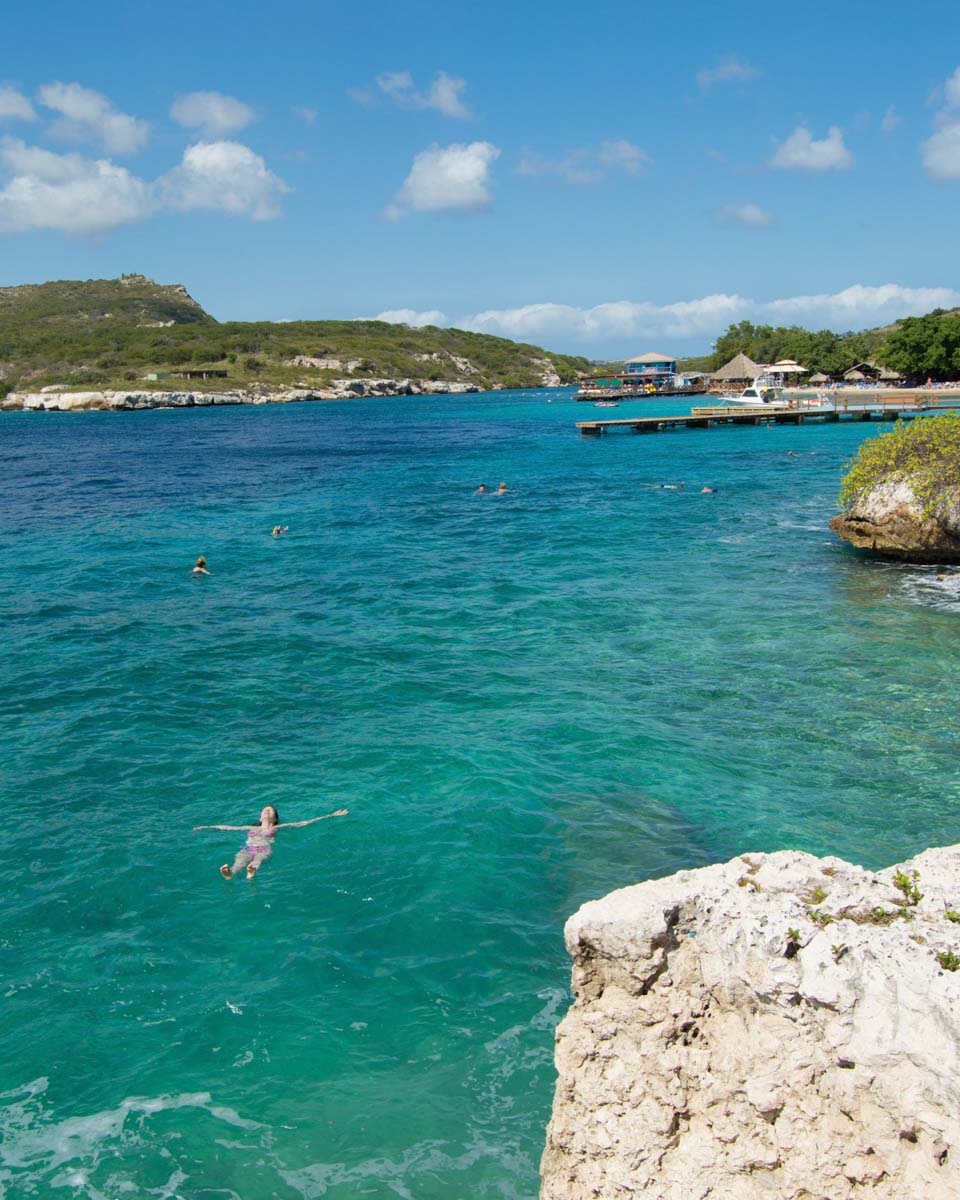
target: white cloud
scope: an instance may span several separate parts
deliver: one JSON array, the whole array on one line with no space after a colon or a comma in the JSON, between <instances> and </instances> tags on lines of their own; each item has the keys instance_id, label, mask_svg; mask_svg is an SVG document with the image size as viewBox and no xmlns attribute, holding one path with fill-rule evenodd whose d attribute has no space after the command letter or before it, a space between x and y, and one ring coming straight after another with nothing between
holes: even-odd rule
<instances>
[{"instance_id":1,"label":"white cloud","mask_svg":"<svg viewBox=\"0 0 960 1200\"><path fill-rule=\"evenodd\" d=\"M465 80L440 71L426 93L416 90L411 72L404 70L385 72L376 77L376 86L381 93L402 107L422 110L433 109L451 118L468 119L472 114L461 98L467 86ZM351 89L349 94L356 102L369 106L376 103L376 94L370 89Z\"/></svg>"},{"instance_id":2,"label":"white cloud","mask_svg":"<svg viewBox=\"0 0 960 1200\"><path fill-rule=\"evenodd\" d=\"M201 209L224 212L257 220L269 219L279 215L279 198L290 190L284 182L267 169L264 160L247 146L232 141L198 142L184 151L182 163L157 181L157 192L164 206L183 211Z\"/></svg>"},{"instance_id":3,"label":"white cloud","mask_svg":"<svg viewBox=\"0 0 960 1200\"><path fill-rule=\"evenodd\" d=\"M488 310L447 320L439 311L396 310L405 324L445 324L464 329L561 346L579 342L598 347L615 343L620 345L661 338L713 340L731 323L748 318L756 322L798 323L841 330L884 324L899 317L922 314L933 308L960 306L960 292L945 287L909 288L894 284L875 286L857 284L837 292L758 301L735 294L716 294L697 299L666 304L621 300L586 308L554 303L531 304L512 309Z\"/></svg>"},{"instance_id":4,"label":"white cloud","mask_svg":"<svg viewBox=\"0 0 960 1200\"><path fill-rule=\"evenodd\" d=\"M207 209L260 220L277 215L279 197L289 190L250 148L232 142L200 143L187 149L180 165L153 182L138 177L109 160L87 158L77 153L61 154L27 144L15 138L0 140L0 235L46 229L71 236L101 235L123 224L144 220L164 209L183 211Z\"/></svg>"},{"instance_id":5,"label":"white cloud","mask_svg":"<svg viewBox=\"0 0 960 1200\"><path fill-rule=\"evenodd\" d=\"M765 314L780 321L787 320L810 324L821 323L838 330L857 328L886 323L899 317L922 314L936 307L951 307L960 304L960 292L944 287L911 288L893 284L875 286L855 284L839 292L805 295L771 301L761 306Z\"/></svg>"},{"instance_id":6,"label":"white cloud","mask_svg":"<svg viewBox=\"0 0 960 1200\"><path fill-rule=\"evenodd\" d=\"M701 90L705 90L717 83L728 82L746 82L758 77L760 73L757 69L731 55L721 61L711 68L704 68L697 72L696 80Z\"/></svg>"},{"instance_id":7,"label":"white cloud","mask_svg":"<svg viewBox=\"0 0 960 1200\"><path fill-rule=\"evenodd\" d=\"M312 125L316 120L319 113L318 109L306 106L294 106L291 111L307 124Z\"/></svg>"},{"instance_id":8,"label":"white cloud","mask_svg":"<svg viewBox=\"0 0 960 1200\"><path fill-rule=\"evenodd\" d=\"M470 117L470 111L459 97L466 87L466 82L462 78L452 77L441 71L433 83L422 105L425 108L432 108L450 117L464 119Z\"/></svg>"},{"instance_id":9,"label":"white cloud","mask_svg":"<svg viewBox=\"0 0 960 1200\"><path fill-rule=\"evenodd\" d=\"M75 83L54 82L41 88L38 93L40 104L62 115L52 123L49 133L62 140L94 143L110 154L127 154L135 152L146 143L149 131L145 122L116 110L110 100L102 94Z\"/></svg>"},{"instance_id":10,"label":"white cloud","mask_svg":"<svg viewBox=\"0 0 960 1200\"><path fill-rule=\"evenodd\" d=\"M524 154L517 169L518 174L533 177L548 175L557 175L570 184L582 184L598 182L604 177L604 172L598 167L593 150L579 149L568 152L559 158L552 158L529 152Z\"/></svg>"},{"instance_id":11,"label":"white cloud","mask_svg":"<svg viewBox=\"0 0 960 1200\"><path fill-rule=\"evenodd\" d=\"M185 128L199 130L205 138L217 139L245 128L255 119L255 111L243 101L214 91L197 91L177 97L170 109L171 118Z\"/></svg>"},{"instance_id":12,"label":"white cloud","mask_svg":"<svg viewBox=\"0 0 960 1200\"><path fill-rule=\"evenodd\" d=\"M953 73L947 81L944 88L946 106L950 109L960 108L960 66Z\"/></svg>"},{"instance_id":13,"label":"white cloud","mask_svg":"<svg viewBox=\"0 0 960 1200\"><path fill-rule=\"evenodd\" d=\"M0 148L0 166L13 175L0 190L0 233L17 233L35 230L50 230L74 236L102 234L122 224L142 220L150 214L152 206L149 186L123 168L107 161L87 159L77 154L60 155L27 146L15 139L6 139Z\"/></svg>"},{"instance_id":14,"label":"white cloud","mask_svg":"<svg viewBox=\"0 0 960 1200\"><path fill-rule=\"evenodd\" d=\"M490 202L488 187L491 166L501 153L499 148L488 142L476 142L468 144L453 144L444 148L435 145L417 155L403 185L385 212L388 219L395 220L412 212L473 211L487 207Z\"/></svg>"},{"instance_id":15,"label":"white cloud","mask_svg":"<svg viewBox=\"0 0 960 1200\"><path fill-rule=\"evenodd\" d=\"M568 151L563 157L554 159L527 152L517 168L519 174L530 176L557 175L569 183L578 184L598 182L605 177L607 170L616 168L634 176L651 161L649 155L641 148L625 139L607 139L596 148L584 148Z\"/></svg>"},{"instance_id":16,"label":"white cloud","mask_svg":"<svg viewBox=\"0 0 960 1200\"><path fill-rule=\"evenodd\" d=\"M397 72L385 72L376 77L376 83L382 93L402 101L408 98L413 90L413 80L410 71L399 71Z\"/></svg>"},{"instance_id":17,"label":"white cloud","mask_svg":"<svg viewBox=\"0 0 960 1200\"><path fill-rule=\"evenodd\" d=\"M935 117L933 122L938 131L920 145L921 158L925 169L930 177L939 180L960 180L960 121L956 111L960 106L960 67L958 67L946 82L943 89L945 105Z\"/></svg>"},{"instance_id":18,"label":"white cloud","mask_svg":"<svg viewBox=\"0 0 960 1200\"><path fill-rule=\"evenodd\" d=\"M887 109L881 122L881 131L888 136L892 134L899 128L902 123L902 118L896 111L895 106L891 105Z\"/></svg>"},{"instance_id":19,"label":"white cloud","mask_svg":"<svg viewBox=\"0 0 960 1200\"><path fill-rule=\"evenodd\" d=\"M649 161L649 157L643 149L625 139L608 139L601 143L597 153L598 161L605 167L622 169L630 174L637 174Z\"/></svg>"},{"instance_id":20,"label":"white cloud","mask_svg":"<svg viewBox=\"0 0 960 1200\"><path fill-rule=\"evenodd\" d=\"M848 168L852 163L852 156L844 144L842 130L836 126L830 127L827 138L817 142L803 125L799 127L780 145L770 161L770 165L777 168L821 171Z\"/></svg>"},{"instance_id":21,"label":"white cloud","mask_svg":"<svg viewBox=\"0 0 960 1200\"><path fill-rule=\"evenodd\" d=\"M921 144L921 157L925 169L932 178L940 180L953 180L960 179L960 121L944 126L930 138Z\"/></svg>"},{"instance_id":22,"label":"white cloud","mask_svg":"<svg viewBox=\"0 0 960 1200\"><path fill-rule=\"evenodd\" d=\"M717 215L722 222L756 228L769 226L773 221L770 214L759 206L753 203L733 203L721 207L718 211Z\"/></svg>"},{"instance_id":23,"label":"white cloud","mask_svg":"<svg viewBox=\"0 0 960 1200\"><path fill-rule=\"evenodd\" d=\"M445 314L439 310L431 310L419 311L411 309L399 309L397 310L387 310L378 314L372 319L394 324L403 324L418 328L430 325L442 326L448 324Z\"/></svg>"},{"instance_id":24,"label":"white cloud","mask_svg":"<svg viewBox=\"0 0 960 1200\"><path fill-rule=\"evenodd\" d=\"M16 89L8 85L1 85L0 90L0 120L21 120L32 121L36 120L36 113L30 101Z\"/></svg>"}]
</instances>

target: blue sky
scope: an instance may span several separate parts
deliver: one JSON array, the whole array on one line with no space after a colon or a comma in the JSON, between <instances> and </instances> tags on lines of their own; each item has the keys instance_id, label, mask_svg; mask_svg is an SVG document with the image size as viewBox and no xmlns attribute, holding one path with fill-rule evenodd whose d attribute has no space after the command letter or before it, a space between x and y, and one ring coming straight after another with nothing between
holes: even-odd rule
<instances>
[{"instance_id":1,"label":"blue sky","mask_svg":"<svg viewBox=\"0 0 960 1200\"><path fill-rule=\"evenodd\" d=\"M960 22L956 4L931 0L911 11L888 3L805 4L802 8L729 3L480 5L272 3L79 6L51 1L5 14L0 99L0 285L142 272L164 282L181 282L219 319L371 317L454 324L596 356L704 351L729 322L743 318L850 330L960 301L957 216L960 197Z\"/></svg>"}]
</instances>

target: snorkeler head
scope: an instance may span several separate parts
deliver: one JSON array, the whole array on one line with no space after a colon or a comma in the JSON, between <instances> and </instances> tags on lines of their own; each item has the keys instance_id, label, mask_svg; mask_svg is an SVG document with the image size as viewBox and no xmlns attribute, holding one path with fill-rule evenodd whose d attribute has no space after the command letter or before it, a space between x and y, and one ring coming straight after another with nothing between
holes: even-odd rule
<instances>
[{"instance_id":1,"label":"snorkeler head","mask_svg":"<svg viewBox=\"0 0 960 1200\"><path fill-rule=\"evenodd\" d=\"M204 567L206 564L206 558L202 555L198 557L196 565L199 567Z\"/></svg>"},{"instance_id":2,"label":"snorkeler head","mask_svg":"<svg viewBox=\"0 0 960 1200\"><path fill-rule=\"evenodd\" d=\"M272 805L267 805L261 811L259 824L263 824L265 818L270 825L280 825L278 810Z\"/></svg>"}]
</instances>

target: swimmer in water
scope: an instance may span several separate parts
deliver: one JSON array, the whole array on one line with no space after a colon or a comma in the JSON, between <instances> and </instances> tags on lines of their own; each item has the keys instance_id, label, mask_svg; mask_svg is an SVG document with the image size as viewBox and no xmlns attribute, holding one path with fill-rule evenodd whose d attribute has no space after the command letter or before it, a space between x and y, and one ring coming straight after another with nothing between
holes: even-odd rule
<instances>
[{"instance_id":1,"label":"swimmer in water","mask_svg":"<svg viewBox=\"0 0 960 1200\"><path fill-rule=\"evenodd\" d=\"M289 530L289 526L282 527L278 525L275 525L272 530L272 536L277 537L285 533Z\"/></svg>"},{"instance_id":2,"label":"swimmer in water","mask_svg":"<svg viewBox=\"0 0 960 1200\"><path fill-rule=\"evenodd\" d=\"M486 492L485 484L481 483L476 490L474 494L482 494Z\"/></svg>"},{"instance_id":3,"label":"swimmer in water","mask_svg":"<svg viewBox=\"0 0 960 1200\"><path fill-rule=\"evenodd\" d=\"M510 489L507 488L505 482L501 482L497 489L497 494L502 495L506 494Z\"/></svg>"},{"instance_id":4,"label":"swimmer in water","mask_svg":"<svg viewBox=\"0 0 960 1200\"><path fill-rule=\"evenodd\" d=\"M713 494L715 491L715 489L708 486L701 487L701 494Z\"/></svg>"},{"instance_id":5,"label":"swimmer in water","mask_svg":"<svg viewBox=\"0 0 960 1200\"><path fill-rule=\"evenodd\" d=\"M272 855L273 843L277 830L284 828L300 828L328 818L347 815L348 810L342 809L319 817L297 822L280 824L277 809L272 804L262 808L258 824L248 825L205 825L194 827L194 831L201 830L243 831L247 834L245 845L237 854L232 865L224 864L218 869L225 879L229 879L245 868L247 879L253 879L261 865Z\"/></svg>"},{"instance_id":6,"label":"swimmer in water","mask_svg":"<svg viewBox=\"0 0 960 1200\"><path fill-rule=\"evenodd\" d=\"M206 569L206 561L205 557L201 555L198 558L192 572L193 576L208 575L212 574Z\"/></svg>"},{"instance_id":7,"label":"swimmer in water","mask_svg":"<svg viewBox=\"0 0 960 1200\"><path fill-rule=\"evenodd\" d=\"M662 490L684 490L685 486L685 482L681 480L678 484L674 485L663 484L659 485Z\"/></svg>"}]
</instances>

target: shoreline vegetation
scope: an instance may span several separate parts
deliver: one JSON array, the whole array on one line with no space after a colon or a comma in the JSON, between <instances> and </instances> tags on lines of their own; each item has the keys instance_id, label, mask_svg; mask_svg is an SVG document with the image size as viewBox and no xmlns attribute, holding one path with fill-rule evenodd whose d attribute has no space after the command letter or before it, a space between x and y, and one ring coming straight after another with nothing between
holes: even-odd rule
<instances>
[{"instance_id":1,"label":"shoreline vegetation","mask_svg":"<svg viewBox=\"0 0 960 1200\"><path fill-rule=\"evenodd\" d=\"M499 337L431 326L418 328L378 321L217 322L179 285L160 285L138 274L113 280L65 281L0 289L0 401L12 395L109 393L193 395L198 403L256 403L299 398L337 399L355 395L392 395L550 386L572 383L592 366L587 358L563 355Z\"/></svg>"},{"instance_id":2,"label":"shoreline vegetation","mask_svg":"<svg viewBox=\"0 0 960 1200\"><path fill-rule=\"evenodd\" d=\"M111 280L63 281L0 288L0 410L102 411L232 404L259 404L360 397L453 393L563 386L600 370L603 364L499 337L438 326L413 327L374 320L261 322L218 322L180 285L163 285L133 273ZM740 351L759 363L791 358L832 377L869 358L918 383L960 378L960 310L936 310L880 329L843 333L754 325L745 320L728 328L707 357L680 359L681 370L714 370Z\"/></svg>"}]
</instances>

